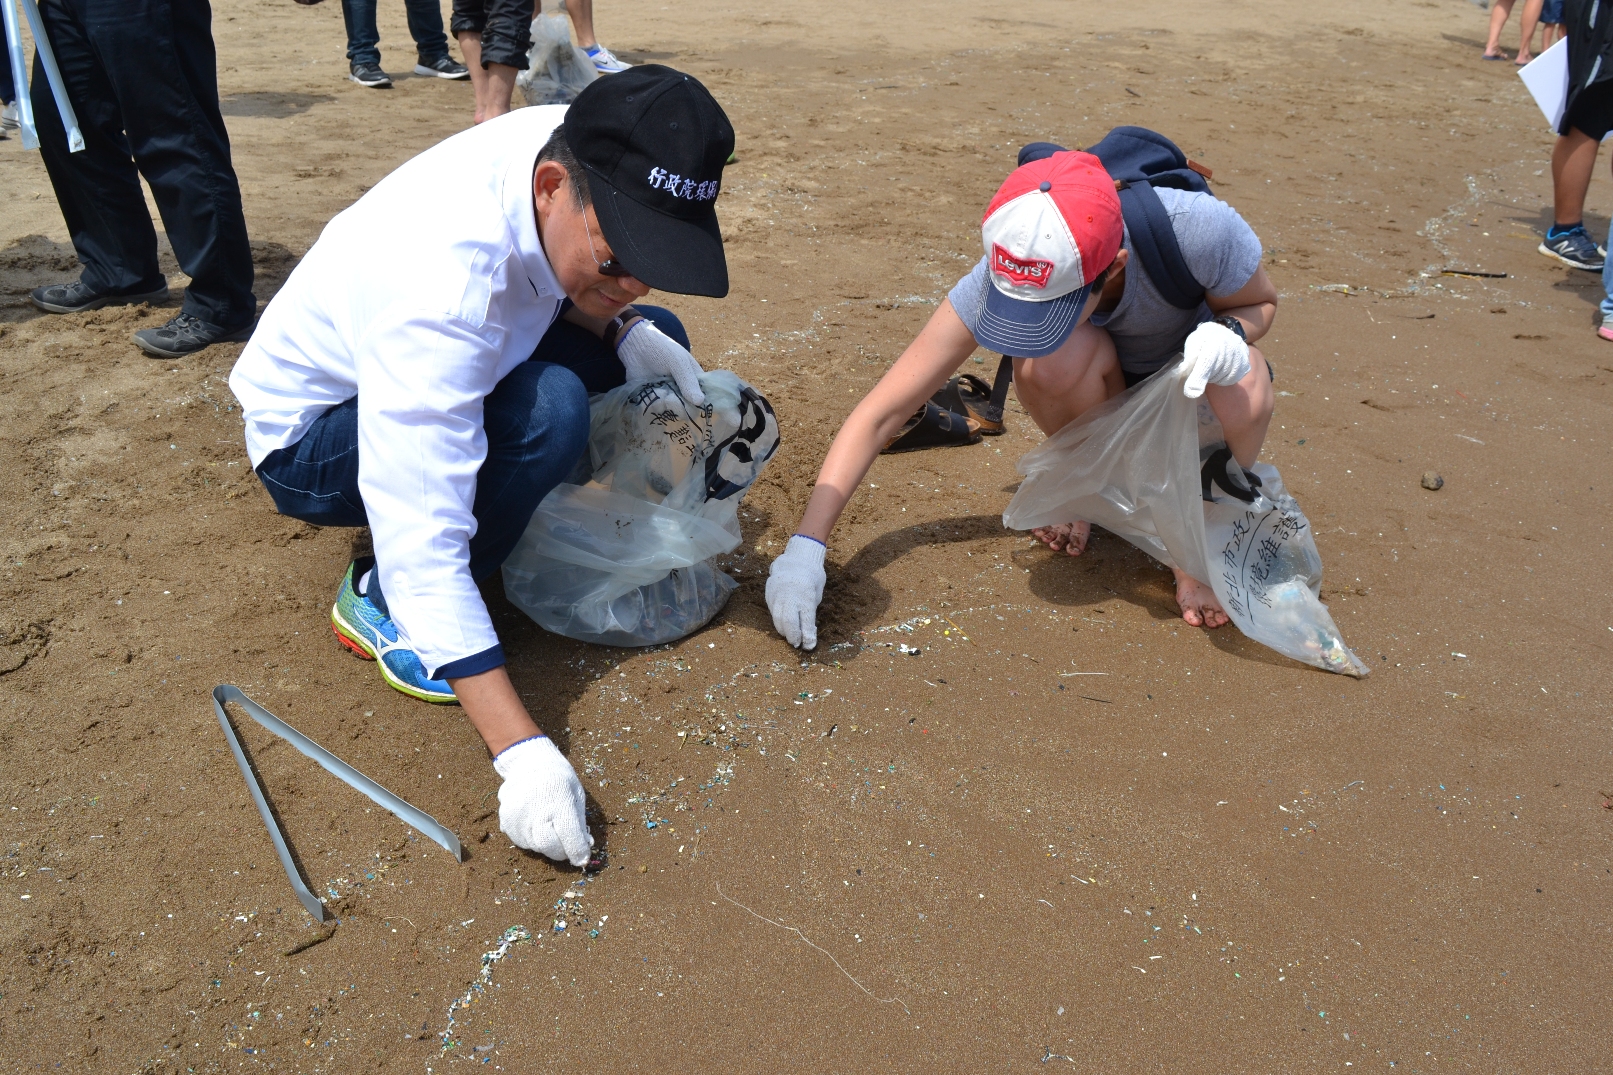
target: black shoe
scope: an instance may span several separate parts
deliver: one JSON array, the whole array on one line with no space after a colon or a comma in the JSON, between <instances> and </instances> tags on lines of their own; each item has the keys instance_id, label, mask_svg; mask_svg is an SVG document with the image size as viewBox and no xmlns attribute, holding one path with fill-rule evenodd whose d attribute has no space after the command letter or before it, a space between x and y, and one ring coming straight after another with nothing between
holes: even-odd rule
<instances>
[{"instance_id":1,"label":"black shoe","mask_svg":"<svg viewBox=\"0 0 1613 1075\"><path fill-rule=\"evenodd\" d=\"M378 64L352 64L350 71L350 79L358 84L371 88L393 88L393 83L391 79Z\"/></svg>"},{"instance_id":2,"label":"black shoe","mask_svg":"<svg viewBox=\"0 0 1613 1075\"><path fill-rule=\"evenodd\" d=\"M415 65L414 74L422 76L435 77L448 80L465 80L469 78L469 69L464 65L452 60L450 56L446 55L429 64L422 62Z\"/></svg>"},{"instance_id":3,"label":"black shoe","mask_svg":"<svg viewBox=\"0 0 1613 1075\"><path fill-rule=\"evenodd\" d=\"M250 321L245 325L235 329L226 329L209 323L189 314L180 313L161 327L141 330L133 334L134 342L148 355L155 358L176 359L190 355L215 343L244 341L251 336L255 323Z\"/></svg>"},{"instance_id":4,"label":"black shoe","mask_svg":"<svg viewBox=\"0 0 1613 1075\"><path fill-rule=\"evenodd\" d=\"M166 284L158 289L147 292L128 294L97 293L80 281L76 280L68 283L44 286L34 289L30 294L30 299L35 306L48 313L61 314L90 311L110 305L131 305L143 303L160 303L168 300L169 294Z\"/></svg>"}]
</instances>

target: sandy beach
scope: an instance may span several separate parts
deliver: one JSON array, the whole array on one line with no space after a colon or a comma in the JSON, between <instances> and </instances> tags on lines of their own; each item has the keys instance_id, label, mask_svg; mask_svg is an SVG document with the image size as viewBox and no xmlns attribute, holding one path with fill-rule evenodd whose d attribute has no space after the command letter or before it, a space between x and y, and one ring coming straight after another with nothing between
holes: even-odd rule
<instances>
[{"instance_id":1,"label":"sandy beach","mask_svg":"<svg viewBox=\"0 0 1613 1075\"><path fill-rule=\"evenodd\" d=\"M184 276L165 252L174 305L41 316L26 293L78 270L39 154L0 144L0 1069L22 1072L442 1072L468 1060L501 1071L1607 1071L1613 892L1612 618L1607 609L1613 347L1594 336L1601 282L1535 252L1550 217L1550 131L1509 64L1479 63L1486 18L1469 3L1024 5L1019 9L919 0L836 8L794 0L598 3L599 37L627 61L668 63L702 78L733 119L739 145L718 203L734 288L726 300L651 297L682 315L703 365L736 370L776 406L784 444L741 511L746 543L725 561L742 588L705 631L654 652L592 647L544 633L487 586L516 687L582 776L607 867L591 877L513 848L498 830L497 776L468 721L395 693L332 638L327 614L355 535L280 518L249 468L228 377L239 343L174 363L142 357L128 334L172 317ZM1168 570L1103 532L1078 560L1001 526L1020 456L1043 438L1016 403L1002 438L880 459L832 539L819 649L803 658L773 632L761 591L836 428L980 255L979 216L1025 141L1088 145L1119 123L1157 128L1214 170L1214 189L1258 231L1282 303L1266 349L1280 394L1266 453L1309 516L1328 572L1322 596L1371 677L1333 677L1177 617ZM265 303L333 216L406 159L469 125L470 86L409 76L384 93L347 82L340 5L234 0L214 8L221 89ZM468 857L454 858L247 720L236 720L307 877L336 923L319 929L297 903L214 717L208 692L229 682L457 832ZM400 4L381 5L383 64L396 75L414 62ZM1586 224L1605 235L1613 187L1599 168ZM485 954L515 925L526 929L474 990Z\"/></svg>"}]
</instances>

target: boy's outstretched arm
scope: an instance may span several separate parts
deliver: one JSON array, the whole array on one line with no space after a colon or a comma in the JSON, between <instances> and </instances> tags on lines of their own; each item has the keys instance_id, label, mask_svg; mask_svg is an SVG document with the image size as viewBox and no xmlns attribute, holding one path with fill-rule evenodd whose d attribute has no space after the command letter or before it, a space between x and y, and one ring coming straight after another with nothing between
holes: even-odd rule
<instances>
[{"instance_id":1,"label":"boy's outstretched arm","mask_svg":"<svg viewBox=\"0 0 1613 1075\"><path fill-rule=\"evenodd\" d=\"M922 331L848 417L834 439L819 472L815 488L796 533L825 543L851 496L881 450L925 401L943 386L977 347L975 339L945 299Z\"/></svg>"},{"instance_id":2,"label":"boy's outstretched arm","mask_svg":"<svg viewBox=\"0 0 1613 1075\"><path fill-rule=\"evenodd\" d=\"M823 563L828 538L851 496L879 453L914 413L955 372L976 348L976 340L946 300L923 329L869 394L856 407L836 435L823 464L803 518L782 555L774 561L765 592L776 629L793 645L808 650L816 647L816 613L826 579Z\"/></svg>"}]
</instances>

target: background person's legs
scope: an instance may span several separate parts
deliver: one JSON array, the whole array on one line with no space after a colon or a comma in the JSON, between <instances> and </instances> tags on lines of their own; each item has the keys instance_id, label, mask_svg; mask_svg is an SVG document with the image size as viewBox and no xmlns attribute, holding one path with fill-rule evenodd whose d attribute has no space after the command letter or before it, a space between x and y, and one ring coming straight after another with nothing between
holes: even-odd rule
<instances>
[{"instance_id":1,"label":"background person's legs","mask_svg":"<svg viewBox=\"0 0 1613 1075\"><path fill-rule=\"evenodd\" d=\"M1613 259L1604 260L1602 279L1604 290L1604 297L1600 303L1600 313L1602 321L1597 333L1601 338L1613 341ZM1611 222L1607 246L1613 249L1613 222Z\"/></svg>"},{"instance_id":2,"label":"background person's legs","mask_svg":"<svg viewBox=\"0 0 1613 1075\"><path fill-rule=\"evenodd\" d=\"M572 24L578 46L586 50L599 47L593 22L592 0L566 0L566 10Z\"/></svg>"},{"instance_id":3,"label":"background person's legs","mask_svg":"<svg viewBox=\"0 0 1613 1075\"><path fill-rule=\"evenodd\" d=\"M528 66L527 54L531 47L530 25L534 9L531 0L454 0L450 27L457 38L470 73L476 99L475 122L479 123L509 112L517 74Z\"/></svg>"},{"instance_id":4,"label":"background person's legs","mask_svg":"<svg viewBox=\"0 0 1613 1075\"><path fill-rule=\"evenodd\" d=\"M417 60L420 65L429 67L449 55L447 38L444 31L440 0L405 0L405 5L408 27L417 50Z\"/></svg>"},{"instance_id":5,"label":"background person's legs","mask_svg":"<svg viewBox=\"0 0 1613 1075\"><path fill-rule=\"evenodd\" d=\"M1544 0L1525 0L1524 8L1520 17L1521 27L1520 47L1515 60L1516 64L1523 65L1533 58L1533 37L1543 9Z\"/></svg>"},{"instance_id":6,"label":"background person's legs","mask_svg":"<svg viewBox=\"0 0 1613 1075\"><path fill-rule=\"evenodd\" d=\"M158 267L156 235L140 184L115 91L93 48L77 11L65 0L43 0L38 7L85 139L85 150L69 154L65 129L36 52L33 101L43 160L82 269L81 282L96 294L146 294L162 289L166 282Z\"/></svg>"},{"instance_id":7,"label":"background person's legs","mask_svg":"<svg viewBox=\"0 0 1613 1075\"><path fill-rule=\"evenodd\" d=\"M1500 58L1499 47L1500 35L1514 5L1514 0L1495 0L1491 11L1489 33L1483 55L1488 58Z\"/></svg>"},{"instance_id":8,"label":"background person's legs","mask_svg":"<svg viewBox=\"0 0 1613 1075\"><path fill-rule=\"evenodd\" d=\"M377 24L377 0L342 0L341 6L347 38L347 48L346 55L351 65L372 65L379 66L381 57L378 49L379 35Z\"/></svg>"},{"instance_id":9,"label":"background person's legs","mask_svg":"<svg viewBox=\"0 0 1613 1075\"><path fill-rule=\"evenodd\" d=\"M83 34L75 78L82 83L89 68L98 68L103 78L91 81L93 125L112 132L121 126L127 138L125 150L149 185L177 259L191 279L182 312L226 331L243 327L254 319L253 268L238 183L231 163L228 136L219 107L210 7L202 0L53 0L51 7L71 14ZM67 154L63 135L54 167L47 155L54 186L58 172L66 176L88 227L99 233L123 229L122 240L98 233L100 243L121 242L123 256L135 257L135 247L149 243L149 260L121 271L121 280L155 277L155 238L144 202L130 172L110 155L123 148L109 137L101 137L98 155ZM41 66L36 62L35 101L51 98ZM115 100L103 99L108 86Z\"/></svg>"}]
</instances>

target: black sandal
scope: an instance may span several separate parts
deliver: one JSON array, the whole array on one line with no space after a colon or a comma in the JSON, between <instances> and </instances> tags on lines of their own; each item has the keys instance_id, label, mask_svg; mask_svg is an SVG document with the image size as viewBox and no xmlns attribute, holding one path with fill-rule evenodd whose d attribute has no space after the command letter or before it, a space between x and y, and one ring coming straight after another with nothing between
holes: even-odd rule
<instances>
[{"instance_id":1,"label":"black sandal","mask_svg":"<svg viewBox=\"0 0 1613 1075\"><path fill-rule=\"evenodd\" d=\"M979 443L981 439L980 425L976 420L943 408L932 402L926 402L908 421L882 450L881 455L934 447L970 445Z\"/></svg>"},{"instance_id":2,"label":"black sandal","mask_svg":"<svg viewBox=\"0 0 1613 1075\"><path fill-rule=\"evenodd\" d=\"M1004 410L1007 391L1012 379L1012 359L1004 355L1000 362L994 382L990 387L978 376L967 374L954 378L932 396L931 401L942 408L974 420L981 434L988 436L1002 435L1005 431Z\"/></svg>"}]
</instances>

